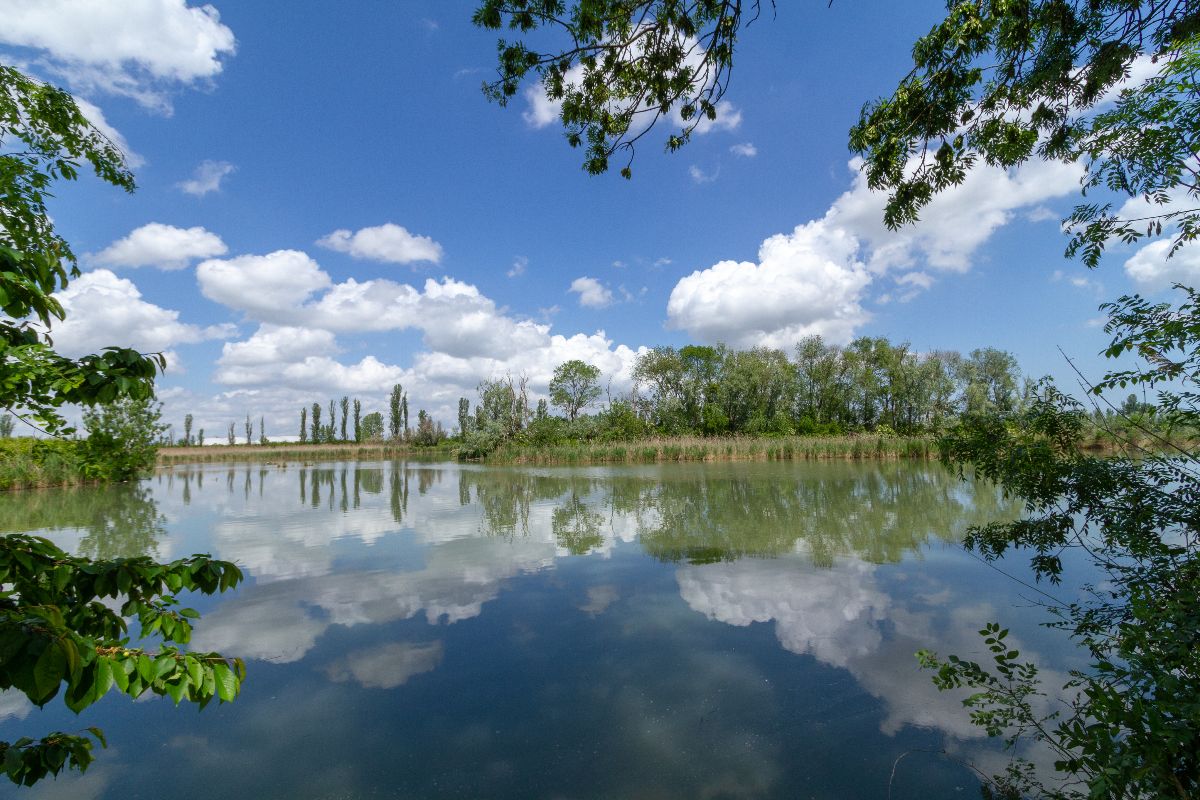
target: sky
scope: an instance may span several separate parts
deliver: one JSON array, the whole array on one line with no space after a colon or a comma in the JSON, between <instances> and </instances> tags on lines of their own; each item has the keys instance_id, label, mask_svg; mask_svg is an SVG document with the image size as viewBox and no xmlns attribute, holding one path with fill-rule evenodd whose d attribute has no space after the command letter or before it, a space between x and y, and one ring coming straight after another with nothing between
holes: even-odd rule
<instances>
[{"instance_id":1,"label":"sky","mask_svg":"<svg viewBox=\"0 0 1200 800\"><path fill-rule=\"evenodd\" d=\"M91 177L56 186L51 215L78 255L83 274L59 295L68 317L52 331L57 349L74 357L113 344L166 353L169 365L157 391L178 436L187 412L212 440L246 417L264 418L268 437L295 436L301 407L348 395L379 411L395 383L451 428L460 395L473 398L480 380L525 374L536 397L544 394L555 365L576 357L596 365L613 395L629 389L633 362L641 348L692 343L785 347L812 333L842 345L857 336L884 336L921 352L996 347L1014 353L1027 376L1053 375L1068 391L1079 385L1068 358L1092 381L1105 372L1102 302L1133 291L1165 299L1170 282L1200 278L1200 260L1186 250L1167 262L1164 241L1113 247L1097 271L1065 259L1060 222L1079 198L1079 166L1034 162L1012 172L983 167L928 206L917 225L893 234L882 225L883 198L867 189L846 139L864 102L887 95L911 66L911 44L941 17L943 3L781 3L743 31L722 115L676 154L663 151L668 128L652 130L637 148L632 180L584 173L581 152L568 147L549 101L532 86L503 108L484 99L480 84L495 72L496 34L471 26L472 2L406 0L344 4L153 0L0 0L0 60L71 90L89 117L124 149L139 186L130 196Z\"/></svg>"}]
</instances>

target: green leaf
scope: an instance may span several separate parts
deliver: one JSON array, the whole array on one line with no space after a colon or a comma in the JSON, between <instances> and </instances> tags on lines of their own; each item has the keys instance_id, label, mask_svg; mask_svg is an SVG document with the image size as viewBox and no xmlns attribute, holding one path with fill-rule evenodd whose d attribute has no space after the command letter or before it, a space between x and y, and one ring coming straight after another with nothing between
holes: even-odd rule
<instances>
[{"instance_id":1,"label":"green leaf","mask_svg":"<svg viewBox=\"0 0 1200 800\"><path fill-rule=\"evenodd\" d=\"M149 685L156 679L157 675L154 661L145 653L142 653L137 656L137 672L145 684Z\"/></svg>"},{"instance_id":2,"label":"green leaf","mask_svg":"<svg viewBox=\"0 0 1200 800\"><path fill-rule=\"evenodd\" d=\"M56 694L67 668L68 660L58 642L54 641L49 643L39 657L33 670L33 679L37 697L32 699L40 705Z\"/></svg>"},{"instance_id":3,"label":"green leaf","mask_svg":"<svg viewBox=\"0 0 1200 800\"><path fill-rule=\"evenodd\" d=\"M213 665L212 670L216 685L216 693L223 702L233 702L239 691L238 681L227 665L219 662Z\"/></svg>"},{"instance_id":4,"label":"green leaf","mask_svg":"<svg viewBox=\"0 0 1200 800\"><path fill-rule=\"evenodd\" d=\"M164 687L167 694L177 706L180 703L186 690L185 680L178 680L180 681L167 682Z\"/></svg>"}]
</instances>

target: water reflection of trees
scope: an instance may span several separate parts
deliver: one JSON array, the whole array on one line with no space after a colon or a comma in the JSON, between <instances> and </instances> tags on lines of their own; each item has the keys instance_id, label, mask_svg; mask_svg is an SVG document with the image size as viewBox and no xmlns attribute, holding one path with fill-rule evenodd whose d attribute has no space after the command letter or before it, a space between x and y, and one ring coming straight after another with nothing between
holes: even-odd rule
<instances>
[{"instance_id":1,"label":"water reflection of trees","mask_svg":"<svg viewBox=\"0 0 1200 800\"><path fill-rule=\"evenodd\" d=\"M935 465L885 462L873 463L675 465L608 472L567 470L538 471L506 468L456 469L458 504L477 507L481 534L510 541L531 536L531 527L546 526L560 548L572 554L584 554L603 547L607 540L637 536L646 552L661 561L700 564L754 557L773 557L801 549L816 565L829 566L840 556L851 555L872 563L896 562L931 541L958 541L968 526L1017 515L1020 508L984 483L965 483ZM393 461L390 465L335 464L300 468L297 472L300 504L342 512L360 508L367 496L385 494L397 526L409 516L410 491L423 498L444 481L447 468ZM227 470L227 488L249 497L254 477L250 468ZM259 495L268 470L257 467ZM190 476L184 473L184 499L188 500Z\"/></svg>"},{"instance_id":2,"label":"water reflection of trees","mask_svg":"<svg viewBox=\"0 0 1200 800\"><path fill-rule=\"evenodd\" d=\"M772 557L802 548L815 564L829 566L838 556L852 555L873 563L895 562L931 540L959 541L968 526L1018 514L1018 504L1003 500L994 488L984 483L964 483L936 466L897 463L868 464L824 464L793 471L786 466L678 466L647 472L593 476L537 473L517 470L465 470L459 473L459 501L479 504L483 534L509 539L529 534L531 508L540 503L554 503L549 525L560 546L576 555L600 547L619 520L636 532L644 549L654 557L667 562L708 563L750 557Z\"/></svg>"},{"instance_id":3,"label":"water reflection of trees","mask_svg":"<svg viewBox=\"0 0 1200 800\"><path fill-rule=\"evenodd\" d=\"M583 555L603 545L605 539L602 529L605 519L581 500L577 493L572 492L569 500L553 509L551 524L557 543L573 555Z\"/></svg>"},{"instance_id":4,"label":"water reflection of trees","mask_svg":"<svg viewBox=\"0 0 1200 800\"><path fill-rule=\"evenodd\" d=\"M165 517L158 511L149 486L131 483L101 488L92 487L26 492L0 502L0 532L78 529L82 534L76 549L79 554L95 559L108 559L157 554L158 542L165 534Z\"/></svg>"},{"instance_id":5,"label":"water reflection of trees","mask_svg":"<svg viewBox=\"0 0 1200 800\"><path fill-rule=\"evenodd\" d=\"M659 521L640 529L640 541L648 553L662 560L701 563L732 560L745 556L775 556L803 547L816 565L828 566L839 556L852 555L872 563L897 562L932 539L959 542L968 526L1018 512L1017 504L1003 502L994 487L982 483L964 484L944 470L894 463L865 466L830 465L820 470L769 479L731 475L698 476L691 480L665 482L656 487L614 496L614 503L626 503L636 509L648 503Z\"/></svg>"}]
</instances>

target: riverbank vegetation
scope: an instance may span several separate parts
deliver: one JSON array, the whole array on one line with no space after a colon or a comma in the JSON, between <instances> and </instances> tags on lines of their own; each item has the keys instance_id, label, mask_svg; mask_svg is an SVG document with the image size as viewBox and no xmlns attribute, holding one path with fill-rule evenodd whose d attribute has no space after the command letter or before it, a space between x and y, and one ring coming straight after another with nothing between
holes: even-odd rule
<instances>
[{"instance_id":1,"label":"riverbank vegetation","mask_svg":"<svg viewBox=\"0 0 1200 800\"><path fill-rule=\"evenodd\" d=\"M163 429L159 404L149 399L125 398L88 409L83 416L86 438L0 438L0 491L6 490L78 485L95 482L117 482L135 479L153 468L158 440Z\"/></svg>"},{"instance_id":2,"label":"riverbank vegetation","mask_svg":"<svg viewBox=\"0 0 1200 800\"><path fill-rule=\"evenodd\" d=\"M936 438L967 416L1013 413L1029 407L1033 383L1022 376L1014 356L994 348L977 349L967 355L945 350L920 353L882 337L862 337L842 348L813 335L799 342L792 352L762 347L741 351L722 346L658 347L644 351L633 364L631 390L614 395L609 388L612 378L593 365L575 359L559 365L550 379L548 397L534 398L528 377L508 375L479 383L475 399L459 398L457 424L449 433L422 408L411 426L407 394L400 384L390 390L388 412L363 412L360 400L347 397L300 408L300 441L254 443L252 418L246 417L244 443L237 443L231 426L227 444L203 447L204 433L192 436L191 414L184 419L184 436L158 453L158 464L255 459L380 458L439 455L498 463L639 463L659 461L928 458L936 454ZM1130 445L1153 447L1188 434L1132 393L1122 405L1093 411L1078 446L1095 451L1118 452Z\"/></svg>"}]
</instances>

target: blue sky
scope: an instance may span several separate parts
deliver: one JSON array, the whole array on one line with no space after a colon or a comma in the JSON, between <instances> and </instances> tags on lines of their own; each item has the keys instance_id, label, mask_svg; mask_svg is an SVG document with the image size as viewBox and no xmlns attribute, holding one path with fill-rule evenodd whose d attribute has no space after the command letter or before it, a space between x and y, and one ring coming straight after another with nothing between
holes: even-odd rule
<instances>
[{"instance_id":1,"label":"blue sky","mask_svg":"<svg viewBox=\"0 0 1200 800\"><path fill-rule=\"evenodd\" d=\"M1074 166L1033 164L1013 173L985 169L929 208L916 228L891 236L880 223L881 199L866 190L850 162L846 136L863 102L888 92L909 67L910 44L940 17L942 3L783 3L745 30L725 108L715 125L675 155L661 151L668 130L653 131L639 147L632 180L588 176L532 90L503 109L484 100L479 85L494 69L495 35L470 25L471 3L404 2L354 4L226 2L200 7L177 0L0 0L0 58L71 89L129 150L140 188L131 197L91 179L60 186L51 211L87 273L63 295L69 320L55 331L59 348L75 354L113 343L169 352L171 367L158 389L171 422L191 411L211 439L248 414L267 417L267 434L294 434L300 406L348 394L377 409L394 382L450 425L457 399L486 377L524 373L540 393L557 363L579 357L601 366L615 393L628 388L631 363L640 347L698 342L786 346L810 332L841 343L856 335L882 335L920 350L998 347L1014 352L1028 375L1050 374L1076 385L1060 347L1094 378L1104 371L1098 303L1132 290L1158 294L1171 279L1193 279L1200 266L1187 255L1165 263L1155 246L1115 248L1094 273L1064 259L1059 222L1077 198L1079 172Z\"/></svg>"}]
</instances>

